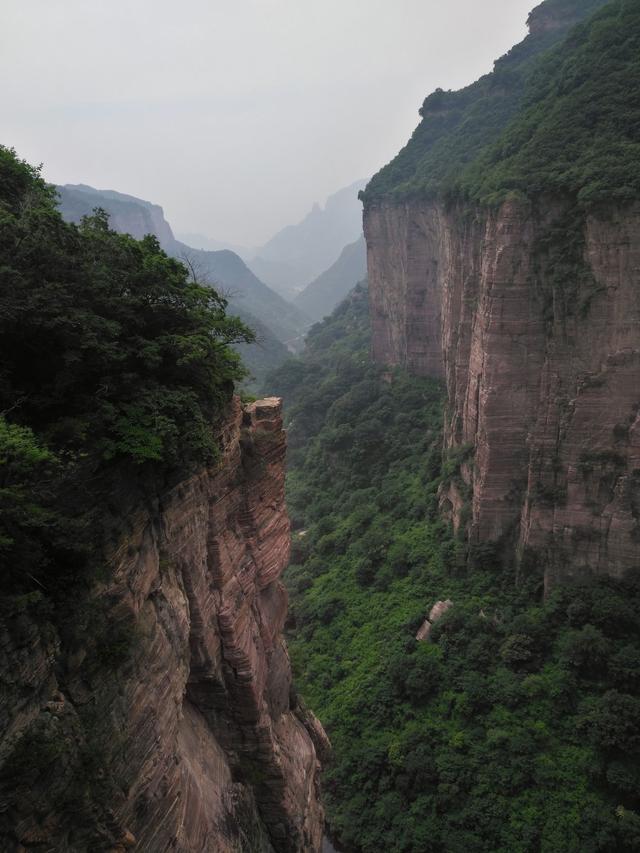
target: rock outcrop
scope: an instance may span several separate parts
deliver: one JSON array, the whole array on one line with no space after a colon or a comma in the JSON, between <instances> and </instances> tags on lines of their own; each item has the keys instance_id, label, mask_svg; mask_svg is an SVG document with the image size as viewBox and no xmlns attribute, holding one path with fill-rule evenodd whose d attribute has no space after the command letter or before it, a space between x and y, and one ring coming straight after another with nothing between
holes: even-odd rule
<instances>
[{"instance_id":1,"label":"rock outcrop","mask_svg":"<svg viewBox=\"0 0 640 853\"><path fill-rule=\"evenodd\" d=\"M497 210L464 208L437 202L371 203L365 212L374 359L384 364L402 364L415 373L444 378L449 393L444 440L452 474L441 497L443 509L457 528L467 529L471 544L494 543L526 568L531 558L547 567L547 581L586 571L618 575L637 565L640 537L640 209L636 206L603 209L584 218L568 239L567 220L575 225L574 212L568 205L548 200L540 205L508 201Z\"/></svg>"},{"instance_id":2,"label":"rock outcrop","mask_svg":"<svg viewBox=\"0 0 640 853\"><path fill-rule=\"evenodd\" d=\"M431 609L428 616L419 629L416 635L415 639L420 642L429 639L434 624L439 621L446 612L453 606L453 602L449 599L436 602Z\"/></svg>"},{"instance_id":3,"label":"rock outcrop","mask_svg":"<svg viewBox=\"0 0 640 853\"><path fill-rule=\"evenodd\" d=\"M3 672L11 674L0 701L0 837L2 850L23 851L41 843L44 849L62 851L210 851L214 853L313 853L321 849L323 817L318 788L319 764L316 752L327 748L322 726L292 698L290 663L282 636L288 598L279 578L289 555L289 524L284 501L285 440L279 399L271 398L243 408L235 399L221 435L222 457L215 469L202 471L169 491L156 505L136 512L113 558L110 578L69 628L68 637L40 627L28 611L9 620L0 639Z\"/></svg>"}]
</instances>

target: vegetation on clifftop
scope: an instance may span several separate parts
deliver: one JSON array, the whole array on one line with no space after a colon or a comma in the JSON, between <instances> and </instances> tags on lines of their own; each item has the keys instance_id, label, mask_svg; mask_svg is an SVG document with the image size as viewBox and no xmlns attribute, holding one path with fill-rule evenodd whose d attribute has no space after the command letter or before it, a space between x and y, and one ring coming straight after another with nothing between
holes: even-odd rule
<instances>
[{"instance_id":1,"label":"vegetation on clifftop","mask_svg":"<svg viewBox=\"0 0 640 853\"><path fill-rule=\"evenodd\" d=\"M586 206L602 201L640 198L640 10L635 0L614 0L602 8L604 1L546 0L532 15L543 15L556 23L552 27L537 29L496 63L494 71L459 92L437 91L426 99L421 111L423 120L399 155L373 178L362 196L367 205L383 199L396 201L411 197L463 198L494 205L513 193L531 198L546 193L570 195ZM571 23L591 15L589 19L567 32Z\"/></svg>"},{"instance_id":2,"label":"vegetation on clifftop","mask_svg":"<svg viewBox=\"0 0 640 853\"><path fill-rule=\"evenodd\" d=\"M98 554L96 520L107 515L110 487L129 470L136 470L138 480L161 480L173 470L184 472L217 456L213 427L231 397L234 381L244 376L240 361L230 344L252 340L252 333L238 320L225 314L225 302L213 289L192 283L184 266L166 255L152 236L139 241L109 230L107 217L100 210L77 226L63 222L55 204L54 192L31 166L19 160L13 151L0 146L0 558L4 580L3 593L50 590L65 579L71 585Z\"/></svg>"},{"instance_id":3,"label":"vegetation on clifftop","mask_svg":"<svg viewBox=\"0 0 640 853\"><path fill-rule=\"evenodd\" d=\"M640 6L632 0L615 0L573 31L565 42L539 61L527 87L522 110L503 132L498 141L483 152L460 180L459 188L473 199L489 203L501 201L509 192L534 197L547 193L575 197L582 207L606 201L622 202L640 199Z\"/></svg>"},{"instance_id":4,"label":"vegetation on clifftop","mask_svg":"<svg viewBox=\"0 0 640 853\"><path fill-rule=\"evenodd\" d=\"M518 588L514 572L494 566L490 553L478 549L470 566L437 510L437 490L442 478L456 476L456 459L441 460L442 389L437 382L384 371L370 362L366 291L361 286L332 316L312 329L307 352L273 373L267 391L285 395L290 439L289 506L295 528L293 560L286 579L291 593L290 646L298 688L325 725L334 745L333 763L324 770L324 794L331 829L345 850L361 853L468 853L594 853L638 850L640 843L640 578L590 580L569 589L558 589L543 602L541 578L534 570ZM455 602L424 643L414 637L434 602L448 598Z\"/></svg>"}]
</instances>

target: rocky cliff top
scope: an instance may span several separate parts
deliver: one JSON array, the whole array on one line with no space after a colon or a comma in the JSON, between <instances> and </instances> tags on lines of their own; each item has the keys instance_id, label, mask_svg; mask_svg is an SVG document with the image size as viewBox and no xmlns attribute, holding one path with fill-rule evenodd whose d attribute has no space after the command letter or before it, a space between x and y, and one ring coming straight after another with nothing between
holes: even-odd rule
<instances>
[{"instance_id":1,"label":"rocky cliff top","mask_svg":"<svg viewBox=\"0 0 640 853\"><path fill-rule=\"evenodd\" d=\"M111 228L121 233L127 233L139 240L149 233L155 235L165 251L172 252L176 242L171 228L165 217L161 206L129 195L109 190L98 190L86 184L68 184L57 187L60 211L66 220L77 223L95 208L105 209L109 215Z\"/></svg>"}]
</instances>

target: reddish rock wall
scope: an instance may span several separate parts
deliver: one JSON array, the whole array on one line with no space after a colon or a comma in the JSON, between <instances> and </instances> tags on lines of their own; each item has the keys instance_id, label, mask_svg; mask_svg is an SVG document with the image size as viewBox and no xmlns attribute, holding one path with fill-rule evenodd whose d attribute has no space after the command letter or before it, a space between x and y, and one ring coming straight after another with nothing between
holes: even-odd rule
<instances>
[{"instance_id":1,"label":"reddish rock wall","mask_svg":"<svg viewBox=\"0 0 640 853\"><path fill-rule=\"evenodd\" d=\"M445 378L449 392L444 445L461 463L441 501L456 526L467 526L471 543L500 541L526 565L528 557L543 557L548 579L584 571L618 574L638 564L640 537L640 210L606 211L583 222L579 264L569 257L572 237L566 235L566 252L561 229L574 213L553 202L536 211L522 204L507 203L497 212L446 209L438 204L373 205L365 214L374 357L384 364L403 364L416 373ZM571 262L563 270L563 254Z\"/></svg>"},{"instance_id":2,"label":"reddish rock wall","mask_svg":"<svg viewBox=\"0 0 640 853\"><path fill-rule=\"evenodd\" d=\"M0 706L5 735L0 745L0 760L20 734L30 729L41 742L62 743L64 753L33 775L34 785L8 798L0 820L2 849L22 851L38 838L55 850L178 851L313 853L320 850L323 822L318 787L319 765L314 744L323 749L327 739L318 722L290 699L290 665L281 633L287 609L287 594L279 579L289 555L289 524L284 501L285 434L282 428L280 400L270 398L242 409L236 400L223 431L223 458L215 470L204 471L166 494L159 506L130 518L130 532L114 556L114 577L99 593L96 612L107 613L110 626L125 626L132 638L130 657L111 673L106 659L92 665L92 619L85 621L86 642L77 636L62 658L59 638L42 636L28 621L22 631L10 626L0 646L14 681ZM96 771L83 771L87 751L95 755ZM68 819L71 798L77 817Z\"/></svg>"}]
</instances>

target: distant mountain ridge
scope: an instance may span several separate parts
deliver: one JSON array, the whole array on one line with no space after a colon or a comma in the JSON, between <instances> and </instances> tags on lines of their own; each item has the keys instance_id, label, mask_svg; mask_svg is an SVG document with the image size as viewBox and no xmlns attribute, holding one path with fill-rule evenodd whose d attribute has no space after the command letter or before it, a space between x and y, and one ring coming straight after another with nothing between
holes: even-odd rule
<instances>
[{"instance_id":1,"label":"distant mountain ridge","mask_svg":"<svg viewBox=\"0 0 640 853\"><path fill-rule=\"evenodd\" d=\"M245 263L255 255L256 251L255 247L249 247L215 239L199 233L189 232L187 233L176 233L175 236L177 240L194 248L209 251L217 251L228 250L233 252L239 256Z\"/></svg>"},{"instance_id":2,"label":"distant mountain ridge","mask_svg":"<svg viewBox=\"0 0 640 853\"><path fill-rule=\"evenodd\" d=\"M367 273L366 246L363 234L357 240L344 248L338 258L329 268L313 281L295 298L294 303L314 320L318 321L330 315L339 303L345 299L354 286L365 278Z\"/></svg>"},{"instance_id":3,"label":"distant mountain ridge","mask_svg":"<svg viewBox=\"0 0 640 853\"><path fill-rule=\"evenodd\" d=\"M176 239L161 206L126 194L110 190L98 190L85 184L58 186L59 206L64 219L76 222L99 206L109 214L111 227L118 232L130 234L138 239L147 234L154 234L166 252L174 257L188 259L199 279L220 289L228 300L230 312L239 316L257 332L257 343L241 347L244 361L257 381L265 372L283 362L288 351L301 348L304 334L312 321L300 309L288 302L262 282L247 266L239 256L230 250L212 251L192 248Z\"/></svg>"},{"instance_id":4,"label":"distant mountain ridge","mask_svg":"<svg viewBox=\"0 0 640 853\"><path fill-rule=\"evenodd\" d=\"M358 239L362 232L362 208L357 195L366 186L367 180L358 180L328 197L323 208L316 203L301 222L285 227L265 244L248 263L251 269L270 286L288 298L293 298L332 265L345 247Z\"/></svg>"},{"instance_id":5,"label":"distant mountain ridge","mask_svg":"<svg viewBox=\"0 0 640 853\"><path fill-rule=\"evenodd\" d=\"M131 195L110 190L100 190L84 184L58 186L60 209L65 219L76 222L97 207L105 209L115 230L140 238L149 233L155 234L164 250L173 256L188 260L200 280L218 287L229 301L230 309L257 331L260 338L258 352L251 346L243 348L243 356L254 374L261 374L263 366L270 369L280 363L288 350L297 351L302 348L304 336L311 323L329 314L355 284L366 277L366 253L362 234L361 209L358 193L366 183L360 180L330 196L323 207L316 204L303 220L280 231L247 262L251 250L245 247L231 247L224 243L198 234L189 235L193 242L177 239L165 217L161 206Z\"/></svg>"},{"instance_id":6,"label":"distant mountain ridge","mask_svg":"<svg viewBox=\"0 0 640 853\"><path fill-rule=\"evenodd\" d=\"M254 274L238 255L229 250L214 251L198 250L175 240L173 255L179 258L188 258L196 269L197 275L202 281L218 287L223 293L234 311L242 313L250 312L272 331L280 341L295 348L295 342L310 325L310 319L298 308L273 291Z\"/></svg>"},{"instance_id":7,"label":"distant mountain ridge","mask_svg":"<svg viewBox=\"0 0 640 853\"><path fill-rule=\"evenodd\" d=\"M121 233L127 233L139 240L148 233L155 234L164 250L171 253L175 239L171 228L164 216L164 212L161 206L129 195L110 190L99 190L84 184L67 185L57 186L60 210L65 220L77 223L86 215L90 214L96 207L101 207L109 213L111 227Z\"/></svg>"}]
</instances>

